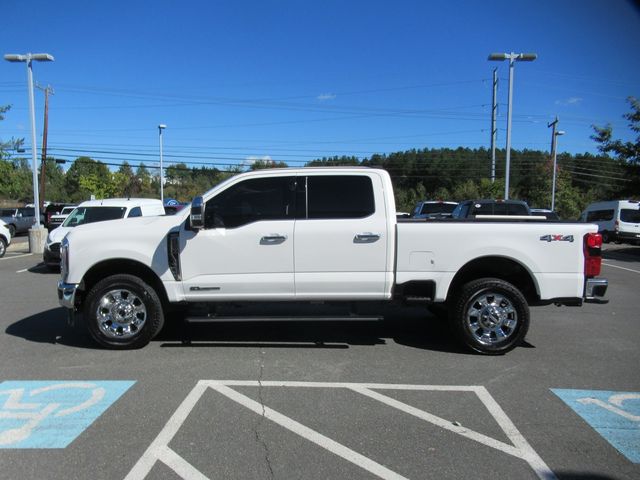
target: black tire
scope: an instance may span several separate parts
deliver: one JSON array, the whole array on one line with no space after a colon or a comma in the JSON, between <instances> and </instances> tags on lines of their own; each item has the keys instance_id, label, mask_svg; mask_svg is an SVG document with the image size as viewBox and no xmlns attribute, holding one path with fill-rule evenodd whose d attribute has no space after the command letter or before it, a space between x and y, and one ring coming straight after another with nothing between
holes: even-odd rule
<instances>
[{"instance_id":1,"label":"black tire","mask_svg":"<svg viewBox=\"0 0 640 480\"><path fill-rule=\"evenodd\" d=\"M611 239L610 235L608 231L604 231L601 233L602 237L602 241L607 244L610 243Z\"/></svg>"},{"instance_id":2,"label":"black tire","mask_svg":"<svg viewBox=\"0 0 640 480\"><path fill-rule=\"evenodd\" d=\"M14 225L10 224L6 226L7 227L9 231L10 235L12 238L15 237L16 233L16 228Z\"/></svg>"},{"instance_id":3,"label":"black tire","mask_svg":"<svg viewBox=\"0 0 640 480\"><path fill-rule=\"evenodd\" d=\"M0 237L0 258L4 257L5 254L7 249L7 241L2 237Z\"/></svg>"},{"instance_id":4,"label":"black tire","mask_svg":"<svg viewBox=\"0 0 640 480\"><path fill-rule=\"evenodd\" d=\"M522 293L513 285L500 279L492 278L482 278L470 282L464 285L453 301L450 316L453 328L460 339L467 347L476 352L489 355L496 355L503 354L513 349L523 341L529 328L530 318L528 305Z\"/></svg>"},{"instance_id":5,"label":"black tire","mask_svg":"<svg viewBox=\"0 0 640 480\"><path fill-rule=\"evenodd\" d=\"M152 287L136 276L125 274L118 274L106 278L100 281L90 289L84 302L83 316L85 325L92 338L102 346L111 349L133 349L140 348L148 344L163 327L164 319L162 304L156 292Z\"/></svg>"}]
</instances>

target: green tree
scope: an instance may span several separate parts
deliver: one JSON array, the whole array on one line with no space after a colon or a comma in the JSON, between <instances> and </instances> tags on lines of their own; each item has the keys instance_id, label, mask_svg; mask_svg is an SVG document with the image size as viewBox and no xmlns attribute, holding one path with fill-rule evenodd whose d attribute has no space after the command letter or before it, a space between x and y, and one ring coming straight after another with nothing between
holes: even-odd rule
<instances>
[{"instance_id":1,"label":"green tree","mask_svg":"<svg viewBox=\"0 0 640 480\"><path fill-rule=\"evenodd\" d=\"M273 168L288 168L288 166L285 162L279 161L275 161L268 159L260 159L253 162L250 166L250 170L255 170Z\"/></svg>"},{"instance_id":2,"label":"green tree","mask_svg":"<svg viewBox=\"0 0 640 480\"><path fill-rule=\"evenodd\" d=\"M115 196L120 196L128 198L133 197L139 197L141 189L139 181L128 162L124 161L119 168L116 175L113 176L113 181L117 186Z\"/></svg>"},{"instance_id":3,"label":"green tree","mask_svg":"<svg viewBox=\"0 0 640 480\"><path fill-rule=\"evenodd\" d=\"M31 171L25 158L13 158L12 153L20 148L25 140L12 138L7 141L0 140L0 198L10 199L16 201L27 201L32 195ZM0 106L0 121L4 119L7 112L11 109L11 105Z\"/></svg>"},{"instance_id":4,"label":"green tree","mask_svg":"<svg viewBox=\"0 0 640 480\"><path fill-rule=\"evenodd\" d=\"M595 132L591 137L598 145L598 150L607 155L613 154L621 163L626 171L626 180L621 190L622 194L628 196L636 196L640 194L640 101L634 97L628 97L628 101L631 107L631 112L622 115L628 122L628 126L637 135L634 141L624 141L617 139L613 139L613 130L610 124L601 127L594 125L592 126Z\"/></svg>"},{"instance_id":5,"label":"green tree","mask_svg":"<svg viewBox=\"0 0 640 480\"><path fill-rule=\"evenodd\" d=\"M156 192L153 187L152 178L145 164L144 163L140 163L136 171L136 182L138 185L139 191L139 195L142 197L154 198Z\"/></svg>"},{"instance_id":6,"label":"green tree","mask_svg":"<svg viewBox=\"0 0 640 480\"><path fill-rule=\"evenodd\" d=\"M27 159L23 158L12 158L12 159L0 161L0 197L13 200L19 202L27 202L33 199L32 176L32 172L29 166Z\"/></svg>"},{"instance_id":7,"label":"green tree","mask_svg":"<svg viewBox=\"0 0 640 480\"><path fill-rule=\"evenodd\" d=\"M320 166L357 166L361 164L357 157L353 156L334 156L332 157L324 157L321 159L317 159L307 163L305 166L309 167Z\"/></svg>"},{"instance_id":8,"label":"green tree","mask_svg":"<svg viewBox=\"0 0 640 480\"><path fill-rule=\"evenodd\" d=\"M57 202L67 202L67 196L65 188L65 174L61 166L52 158L48 157L46 161L45 176L45 192L46 200Z\"/></svg>"},{"instance_id":9,"label":"green tree","mask_svg":"<svg viewBox=\"0 0 640 480\"><path fill-rule=\"evenodd\" d=\"M9 154L8 150L16 150L20 148L24 144L24 139L18 139L12 138L7 141L0 141L0 160L4 160ZM11 109L11 105L0 106L0 121L5 120L5 114Z\"/></svg>"},{"instance_id":10,"label":"green tree","mask_svg":"<svg viewBox=\"0 0 640 480\"><path fill-rule=\"evenodd\" d=\"M79 157L73 163L67 172L65 179L65 187L69 201L78 202L87 200L92 194L99 198L104 198L103 193L113 187L110 184L112 179L111 173L105 164L87 157Z\"/></svg>"}]
</instances>

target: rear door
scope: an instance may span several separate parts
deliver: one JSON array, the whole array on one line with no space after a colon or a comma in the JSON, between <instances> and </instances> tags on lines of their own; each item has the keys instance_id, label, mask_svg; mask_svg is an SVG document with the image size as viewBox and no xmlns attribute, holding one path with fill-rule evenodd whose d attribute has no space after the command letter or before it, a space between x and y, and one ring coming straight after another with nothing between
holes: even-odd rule
<instances>
[{"instance_id":1,"label":"rear door","mask_svg":"<svg viewBox=\"0 0 640 480\"><path fill-rule=\"evenodd\" d=\"M300 205L295 224L295 285L296 297L302 299L320 298L325 299L384 299L386 275L391 266L387 264L387 249L390 245L384 203L382 183L378 175L355 174L331 175L314 174L298 178L298 196Z\"/></svg>"},{"instance_id":2,"label":"rear door","mask_svg":"<svg viewBox=\"0 0 640 480\"><path fill-rule=\"evenodd\" d=\"M621 203L620 207L619 220L620 218L619 229L620 233L624 233L628 235L629 238L635 238L640 240L640 204L638 203L624 202L626 203Z\"/></svg>"}]
</instances>

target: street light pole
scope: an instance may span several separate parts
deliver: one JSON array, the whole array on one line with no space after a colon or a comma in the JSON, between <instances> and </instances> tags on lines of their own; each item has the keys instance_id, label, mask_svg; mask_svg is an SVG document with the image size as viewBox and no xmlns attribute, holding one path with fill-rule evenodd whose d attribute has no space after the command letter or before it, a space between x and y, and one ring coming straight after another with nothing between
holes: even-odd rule
<instances>
[{"instance_id":1,"label":"street light pole","mask_svg":"<svg viewBox=\"0 0 640 480\"><path fill-rule=\"evenodd\" d=\"M162 203L164 204L163 183L164 183L163 162L163 145L162 132L167 126L163 124L158 125L159 135L159 142L160 164L160 194Z\"/></svg>"},{"instance_id":2,"label":"street light pole","mask_svg":"<svg viewBox=\"0 0 640 480\"><path fill-rule=\"evenodd\" d=\"M497 72L497 68L494 68L493 73L492 103L491 130L491 182L494 183L495 181L496 170L495 172L496 164L496 136L497 130L496 126L497 104L497 93L498 83Z\"/></svg>"},{"instance_id":3,"label":"street light pole","mask_svg":"<svg viewBox=\"0 0 640 480\"><path fill-rule=\"evenodd\" d=\"M551 204L551 211L555 211L555 198L556 186L557 164L557 137L563 135L564 135L565 131L556 130L557 125L559 121L558 117L556 116L555 120L547 125L552 128L552 132L551 153L553 165L552 185Z\"/></svg>"},{"instance_id":4,"label":"street light pole","mask_svg":"<svg viewBox=\"0 0 640 480\"><path fill-rule=\"evenodd\" d=\"M510 160L511 148L511 135L512 113L513 82L514 66L516 61L533 61L537 58L537 54L533 53L515 53L493 53L489 55L488 60L499 61L509 60L509 75L508 96L507 119L506 150L505 181L505 199L509 199Z\"/></svg>"},{"instance_id":5,"label":"street light pole","mask_svg":"<svg viewBox=\"0 0 640 480\"><path fill-rule=\"evenodd\" d=\"M32 66L32 61L54 61L54 57L47 53L42 53L36 54L28 53L23 55L19 54L8 54L4 55L5 60L12 62L25 62L27 67L27 77L31 130L31 136L32 144L31 148L32 156L32 165L33 175L32 173L34 205L35 209L34 229L42 229L40 222L40 204L38 188L37 157L34 97ZM42 253L45 237L42 242L38 239L33 241L38 244L34 249L30 244L30 250L34 253Z\"/></svg>"}]
</instances>

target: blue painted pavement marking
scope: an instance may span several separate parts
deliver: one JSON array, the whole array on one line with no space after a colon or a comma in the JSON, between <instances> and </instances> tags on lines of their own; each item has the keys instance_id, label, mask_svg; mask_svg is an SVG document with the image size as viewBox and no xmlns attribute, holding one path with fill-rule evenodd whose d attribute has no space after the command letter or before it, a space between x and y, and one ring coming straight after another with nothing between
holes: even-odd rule
<instances>
[{"instance_id":1,"label":"blue painted pavement marking","mask_svg":"<svg viewBox=\"0 0 640 480\"><path fill-rule=\"evenodd\" d=\"M113 403L133 385L135 381L6 381L0 383L0 448L10 449L23 448L65 448L88 427Z\"/></svg>"},{"instance_id":2,"label":"blue painted pavement marking","mask_svg":"<svg viewBox=\"0 0 640 480\"><path fill-rule=\"evenodd\" d=\"M634 463L640 463L640 392L624 392L557 389L550 389L556 394L614 447Z\"/></svg>"}]
</instances>

